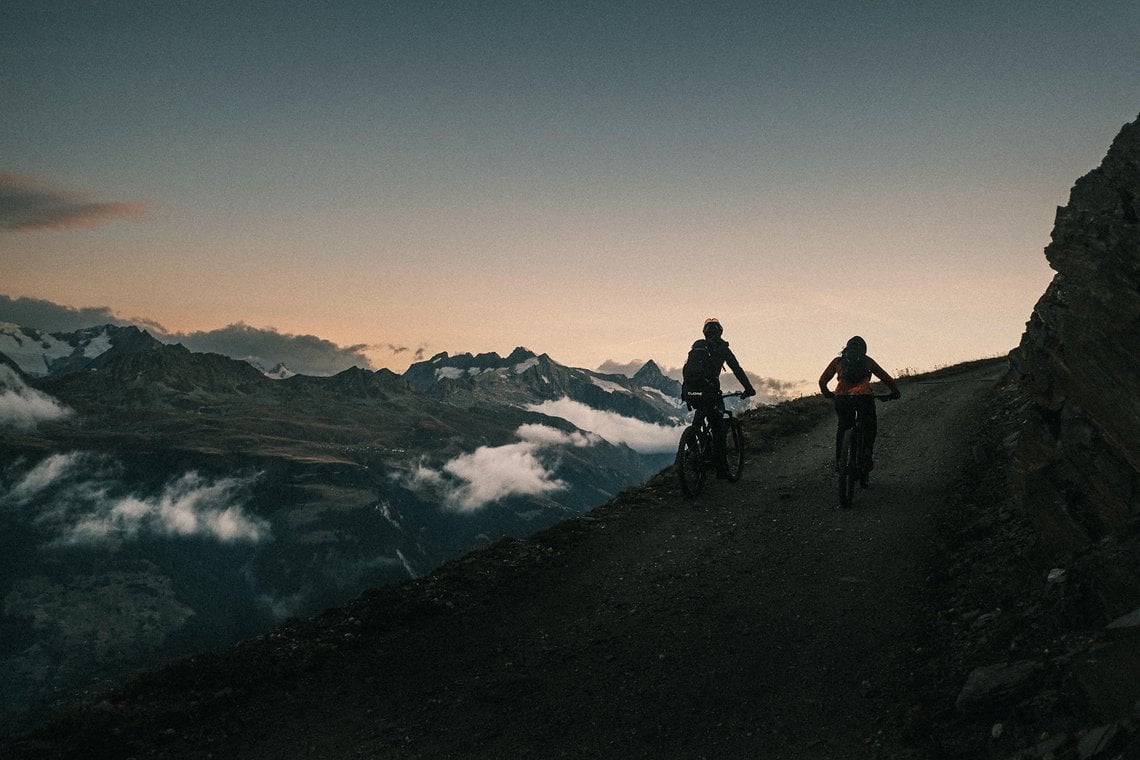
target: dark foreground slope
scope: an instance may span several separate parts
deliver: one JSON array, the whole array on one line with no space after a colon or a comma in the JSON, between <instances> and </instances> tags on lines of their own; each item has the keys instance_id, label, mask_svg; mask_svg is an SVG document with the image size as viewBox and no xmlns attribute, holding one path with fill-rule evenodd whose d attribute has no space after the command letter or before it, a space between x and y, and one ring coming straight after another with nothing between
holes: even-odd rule
<instances>
[{"instance_id":1,"label":"dark foreground slope","mask_svg":"<svg viewBox=\"0 0 1140 760\"><path fill-rule=\"evenodd\" d=\"M590 513L525 540L506 541L451 562L424 579L379 589L310 621L295 621L219 655L196 656L134 680L96 704L60 717L44 730L4 749L5 757L310 757L682 757L853 758L1001 757L1049 738L1060 752L1076 752L1084 726L1098 722L1059 675L1056 631L1041 600L1048 590L1034 561L1033 541L1006 495L1002 431L1017 425L1018 389L1000 384L1006 362L996 359L905 381L903 399L880 408L882 433L874 484L850 511L837 511L830 461L833 426L829 405L815 397L748 417L749 456L745 477L736 485L715 481L697 501L682 498L669 471ZM1031 675L960 699L972 670L1008 660L1036 662ZM1131 738L1124 723L1117 725L1116 741Z\"/></svg>"}]
</instances>

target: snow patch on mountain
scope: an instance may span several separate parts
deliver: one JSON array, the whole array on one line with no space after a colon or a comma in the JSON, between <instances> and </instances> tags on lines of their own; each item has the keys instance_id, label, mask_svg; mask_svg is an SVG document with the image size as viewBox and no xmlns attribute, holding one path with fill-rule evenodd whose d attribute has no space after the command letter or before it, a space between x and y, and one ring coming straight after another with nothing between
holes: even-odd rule
<instances>
[{"instance_id":1,"label":"snow patch on mountain","mask_svg":"<svg viewBox=\"0 0 1140 760\"><path fill-rule=\"evenodd\" d=\"M615 382L606 380L593 375L591 375L590 380L593 385L609 393L618 393L633 394L629 389Z\"/></svg>"},{"instance_id":2,"label":"snow patch on mountain","mask_svg":"<svg viewBox=\"0 0 1140 760\"><path fill-rule=\"evenodd\" d=\"M642 386L640 390L655 396L659 397L664 401L675 405L680 409L681 403L677 397L671 395L660 389L648 386Z\"/></svg>"},{"instance_id":3,"label":"snow patch on mountain","mask_svg":"<svg viewBox=\"0 0 1140 760\"><path fill-rule=\"evenodd\" d=\"M111 348L111 339L107 328L91 328L71 333L59 333L51 334L11 323L0 323L0 352L12 359L26 375L43 376L49 374L52 363L78 354L89 359L98 356Z\"/></svg>"},{"instance_id":4,"label":"snow patch on mountain","mask_svg":"<svg viewBox=\"0 0 1140 760\"><path fill-rule=\"evenodd\" d=\"M246 359L246 361L268 378L275 380L285 380L298 374L287 367L284 363L280 362L270 369L266 369L262 363L255 359Z\"/></svg>"},{"instance_id":5,"label":"snow patch on mountain","mask_svg":"<svg viewBox=\"0 0 1140 760\"><path fill-rule=\"evenodd\" d=\"M437 369L435 374L437 380L449 379L450 380L456 380L466 376L474 377L490 373L502 373L506 371L502 368L486 367L470 367L465 369L458 367L448 366Z\"/></svg>"}]
</instances>

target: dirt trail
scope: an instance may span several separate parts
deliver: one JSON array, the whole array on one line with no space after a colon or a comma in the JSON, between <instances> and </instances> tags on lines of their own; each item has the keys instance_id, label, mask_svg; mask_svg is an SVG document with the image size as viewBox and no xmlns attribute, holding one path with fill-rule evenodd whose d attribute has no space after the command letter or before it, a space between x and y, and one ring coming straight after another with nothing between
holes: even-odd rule
<instances>
[{"instance_id":1,"label":"dirt trail","mask_svg":"<svg viewBox=\"0 0 1140 760\"><path fill-rule=\"evenodd\" d=\"M977 415L1004 366L992 362L937 381L903 383L903 399L880 406L880 434L871 489L859 492L854 509L839 511L832 467L834 419L779 441L771 452L751 451L741 483L711 482L698 500L683 499L670 472L603 507L525 541L507 542L449 564L427 579L373 593L312 623L294 625L218 658L200 658L138 685L33 747L41 757L81 742L84 756L295 758L592 757L683 758L923 758L898 737L898 691L922 625L923 559L943 493L961 466L968 420Z\"/></svg>"}]
</instances>

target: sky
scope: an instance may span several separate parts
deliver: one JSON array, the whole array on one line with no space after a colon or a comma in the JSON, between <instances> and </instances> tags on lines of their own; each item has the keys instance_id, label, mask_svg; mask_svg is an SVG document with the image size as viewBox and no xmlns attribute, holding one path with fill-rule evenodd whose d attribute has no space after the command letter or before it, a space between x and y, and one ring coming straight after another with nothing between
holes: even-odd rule
<instances>
[{"instance_id":1,"label":"sky","mask_svg":"<svg viewBox=\"0 0 1140 760\"><path fill-rule=\"evenodd\" d=\"M1044 257L1055 215L1076 179L1097 166L1120 128L1140 114L1140 3L1126 2L483 2L477 0L429 2L39 2L0 3L0 321L32 308L61 317L136 321L166 335L316 345L341 361L400 370L424 356L530 348L569 366L680 365L706 317L719 317L736 355L750 374L811 385L848 337L859 333L888 371L923 370L1013 349L1052 274Z\"/></svg>"}]
</instances>

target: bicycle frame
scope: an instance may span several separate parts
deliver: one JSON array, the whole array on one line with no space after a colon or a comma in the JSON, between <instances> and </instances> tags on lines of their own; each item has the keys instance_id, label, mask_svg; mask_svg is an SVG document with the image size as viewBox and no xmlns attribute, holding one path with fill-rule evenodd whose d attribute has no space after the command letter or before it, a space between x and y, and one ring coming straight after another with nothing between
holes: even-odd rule
<instances>
[{"instance_id":1,"label":"bicycle frame","mask_svg":"<svg viewBox=\"0 0 1140 760\"><path fill-rule=\"evenodd\" d=\"M696 496L703 488L708 469L716 468L719 475L731 481L739 480L743 467L743 432L739 421L731 411L722 407L718 411L723 417L725 428L724 433L726 441L723 464L716 461L714 451L712 412L707 413L698 409L691 424L683 431L679 444L675 464L681 483L682 489L687 496ZM741 392L721 394L721 399L736 396L742 396Z\"/></svg>"}]
</instances>

